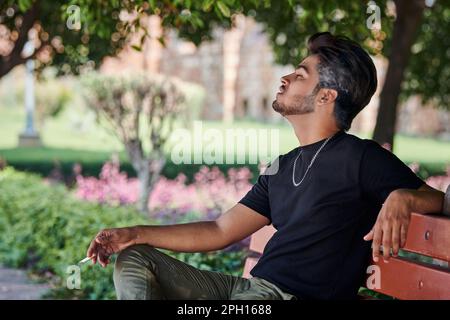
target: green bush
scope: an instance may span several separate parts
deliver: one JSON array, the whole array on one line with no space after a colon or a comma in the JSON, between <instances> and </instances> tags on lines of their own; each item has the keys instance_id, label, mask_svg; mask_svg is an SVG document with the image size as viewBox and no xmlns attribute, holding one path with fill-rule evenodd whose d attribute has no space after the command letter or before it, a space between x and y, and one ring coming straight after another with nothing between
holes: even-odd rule
<instances>
[{"instance_id":1,"label":"green bush","mask_svg":"<svg viewBox=\"0 0 450 320\"><path fill-rule=\"evenodd\" d=\"M16 171L9 167L0 172L0 233L0 263L14 267L24 267L41 276L50 274L53 285L50 297L70 299L74 298L85 299L114 299L115 295L112 278L113 267L102 268L98 265L94 266L87 264L81 267L81 290L66 289L67 267L76 263L84 257L87 248L94 235L101 229L109 227L117 227L141 224L154 224L158 223L144 217L131 207L111 207L76 200L64 187L45 185L39 176ZM220 251L202 254L192 254L168 252L172 256L200 268L230 273L236 275L241 274L245 252Z\"/></svg>"}]
</instances>

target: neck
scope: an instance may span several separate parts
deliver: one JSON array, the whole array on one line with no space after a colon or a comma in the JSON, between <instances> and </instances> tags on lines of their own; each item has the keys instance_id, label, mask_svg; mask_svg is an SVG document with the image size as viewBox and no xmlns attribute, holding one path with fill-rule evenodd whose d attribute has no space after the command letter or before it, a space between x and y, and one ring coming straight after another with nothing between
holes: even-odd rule
<instances>
[{"instance_id":1,"label":"neck","mask_svg":"<svg viewBox=\"0 0 450 320\"><path fill-rule=\"evenodd\" d=\"M311 144L327 138L335 134L340 131L334 122L332 123L325 121L319 121L318 119L314 119L313 113L308 114L294 115L285 117L291 124L294 130L300 145L303 146Z\"/></svg>"}]
</instances>

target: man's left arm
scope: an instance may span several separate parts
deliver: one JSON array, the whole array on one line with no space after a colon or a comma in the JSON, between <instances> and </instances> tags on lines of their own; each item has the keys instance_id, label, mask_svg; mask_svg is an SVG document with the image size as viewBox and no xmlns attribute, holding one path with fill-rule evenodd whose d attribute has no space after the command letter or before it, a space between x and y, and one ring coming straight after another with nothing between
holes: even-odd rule
<instances>
[{"instance_id":1,"label":"man's left arm","mask_svg":"<svg viewBox=\"0 0 450 320\"><path fill-rule=\"evenodd\" d=\"M373 228L363 239L367 241L373 240L372 253L374 262L377 262L380 255L380 245L383 245L383 258L386 263L390 256L391 248L394 257L398 255L399 249L405 245L408 228L410 221L412 212L427 214L441 214L443 210L445 193L431 187L424 183L418 190L408 189L398 189L391 192L384 203L380 211L376 222Z\"/></svg>"},{"instance_id":2,"label":"man's left arm","mask_svg":"<svg viewBox=\"0 0 450 320\"><path fill-rule=\"evenodd\" d=\"M424 214L443 214L445 193L439 190L433 188L426 184L424 184L417 190L408 190L409 192L404 196L408 197L408 193L410 198L411 204L411 211Z\"/></svg>"}]
</instances>

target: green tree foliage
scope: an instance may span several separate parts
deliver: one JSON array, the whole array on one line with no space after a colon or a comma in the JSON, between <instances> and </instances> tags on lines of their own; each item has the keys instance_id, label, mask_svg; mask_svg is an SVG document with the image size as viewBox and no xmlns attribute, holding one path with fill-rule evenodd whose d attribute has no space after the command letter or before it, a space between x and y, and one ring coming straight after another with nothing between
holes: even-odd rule
<instances>
[{"instance_id":1,"label":"green tree foliage","mask_svg":"<svg viewBox=\"0 0 450 320\"><path fill-rule=\"evenodd\" d=\"M448 80L450 79L450 38L447 31L450 30L450 1L446 0L437 0L433 7L424 12L424 19L416 42L412 47L412 51L413 55L407 68L403 88L402 98L415 94L420 94L424 102L434 100L439 107L450 109L450 84Z\"/></svg>"},{"instance_id":2,"label":"green tree foliage","mask_svg":"<svg viewBox=\"0 0 450 320\"><path fill-rule=\"evenodd\" d=\"M113 0L109 1L99 0L57 0L53 1L45 0L5 0L0 3L0 26L3 32L0 39L9 49L4 52L0 52L0 78L6 74L16 66L26 62L26 57L21 54L28 37L29 31L33 30L37 35L34 42L37 51L32 55L38 57L40 68L51 64L57 66L60 73L80 73L82 66L97 67L104 56L117 54L128 40L128 36L135 32L142 31L141 43L145 40L148 32L142 22L142 17L152 14L162 16L162 23L165 28L176 28L186 32L195 43L211 38L211 30L213 25L231 26L231 16L241 8L240 1L231 0L213 1L209 0L197 1L171 1ZM248 0L249 5L256 6L260 2L255 0ZM164 37L160 37L159 41L164 42ZM136 44L135 48L139 50L140 46Z\"/></svg>"},{"instance_id":3,"label":"green tree foliage","mask_svg":"<svg viewBox=\"0 0 450 320\"><path fill-rule=\"evenodd\" d=\"M118 13L119 9L107 6L107 2L101 1L90 1L94 3L102 3L106 4L105 11L100 11L97 6L92 6L90 10L87 6L80 6L81 30L69 29L67 23L71 21L69 16L75 20L76 16L70 16L70 2L60 0L52 1L34 0L23 1L5 0L0 5L0 26L6 28L2 38L3 42L11 48L0 55L0 78L17 66L25 62L27 58L21 54L31 30L34 34L34 42L36 50L32 56L38 58L38 69L50 64L57 66L60 73L80 73L80 67L88 63L92 66L97 66L104 56L116 54L125 43L127 31L120 28ZM97 30L95 22L101 14L102 23Z\"/></svg>"}]
</instances>

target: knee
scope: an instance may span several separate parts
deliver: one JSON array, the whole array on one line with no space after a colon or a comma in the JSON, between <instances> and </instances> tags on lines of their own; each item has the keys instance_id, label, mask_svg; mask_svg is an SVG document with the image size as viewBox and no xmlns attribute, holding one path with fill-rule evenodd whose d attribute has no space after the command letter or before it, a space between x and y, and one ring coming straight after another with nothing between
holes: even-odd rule
<instances>
[{"instance_id":1,"label":"knee","mask_svg":"<svg viewBox=\"0 0 450 320\"><path fill-rule=\"evenodd\" d=\"M115 262L113 276L115 282L120 282L126 278L131 276L132 277L137 276L135 275L145 274L151 271L153 264L151 260L153 255L156 250L154 247L147 245L139 244L141 245L133 245L128 247L120 252L117 257Z\"/></svg>"},{"instance_id":2,"label":"knee","mask_svg":"<svg viewBox=\"0 0 450 320\"><path fill-rule=\"evenodd\" d=\"M148 245L141 244L137 245L133 245L126 248L119 253L116 259L114 269L114 273L120 273L123 269L128 267L137 268L147 268L149 263L147 258L152 252L156 250L154 247Z\"/></svg>"},{"instance_id":3,"label":"knee","mask_svg":"<svg viewBox=\"0 0 450 320\"><path fill-rule=\"evenodd\" d=\"M148 281L154 276L152 265L152 254L156 249L153 247L146 245L133 245L121 251L118 255L115 262L113 277L114 284L118 300L119 299L145 299L148 293L146 290Z\"/></svg>"}]
</instances>

